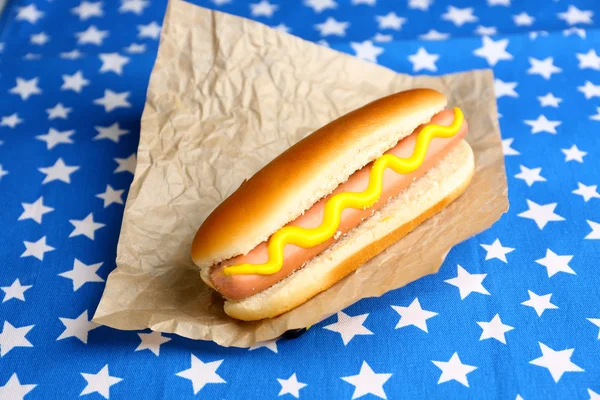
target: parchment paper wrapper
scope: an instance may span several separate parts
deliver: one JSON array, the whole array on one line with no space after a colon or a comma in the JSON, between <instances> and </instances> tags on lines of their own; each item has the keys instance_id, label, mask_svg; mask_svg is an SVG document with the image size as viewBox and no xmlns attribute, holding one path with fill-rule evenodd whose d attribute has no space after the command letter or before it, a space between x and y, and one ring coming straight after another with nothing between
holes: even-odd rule
<instances>
[{"instance_id":1,"label":"parchment paper wrapper","mask_svg":"<svg viewBox=\"0 0 600 400\"><path fill-rule=\"evenodd\" d=\"M437 77L410 77L277 31L256 22L202 8L177 0L171 0L165 18L159 51L151 77L142 119L137 168L127 201L117 252L117 267L109 277L93 322L125 330L151 329L195 339L211 340L223 346L247 347L257 342L276 338L287 330L312 325L363 298L377 296L437 271L451 247L491 226L508 208L506 176L491 71L483 70ZM467 192L450 206L330 289L290 312L274 319L251 323L239 322L224 315L221 299L204 285L190 258L190 246L196 230L212 210L247 178L295 142L337 117L384 95L415 87L430 87L445 93L451 106L461 106L470 125L467 139L476 154L476 173Z\"/></svg>"}]
</instances>

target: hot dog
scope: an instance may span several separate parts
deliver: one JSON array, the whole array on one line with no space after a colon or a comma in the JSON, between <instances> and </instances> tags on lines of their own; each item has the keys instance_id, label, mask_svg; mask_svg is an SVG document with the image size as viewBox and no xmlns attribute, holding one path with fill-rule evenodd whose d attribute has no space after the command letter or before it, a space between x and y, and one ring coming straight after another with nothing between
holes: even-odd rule
<instances>
[{"instance_id":1,"label":"hot dog","mask_svg":"<svg viewBox=\"0 0 600 400\"><path fill-rule=\"evenodd\" d=\"M370 103L330 123L294 145L241 185L239 189L218 206L197 231L192 248L192 259L200 267L203 280L226 299L225 312L234 318L252 320L274 317L296 307L337 282L459 196L469 184L474 169L472 151L464 139L468 128L461 109L445 110L447 100L441 93L428 89L417 89L395 94Z\"/></svg>"}]
</instances>

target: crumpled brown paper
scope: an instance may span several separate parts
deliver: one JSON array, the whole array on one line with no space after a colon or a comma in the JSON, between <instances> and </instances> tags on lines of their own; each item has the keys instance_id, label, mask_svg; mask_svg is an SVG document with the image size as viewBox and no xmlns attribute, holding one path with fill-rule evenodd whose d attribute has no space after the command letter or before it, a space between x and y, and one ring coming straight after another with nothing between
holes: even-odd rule
<instances>
[{"instance_id":1,"label":"crumpled brown paper","mask_svg":"<svg viewBox=\"0 0 600 400\"><path fill-rule=\"evenodd\" d=\"M211 340L221 345L244 347L277 337L287 330L312 325L363 298L377 296L438 270L447 252L452 246L492 225L508 207L506 178L491 70L483 70L437 77L410 77L277 31L256 22L198 7L179 0L171 0L166 13L158 56L151 77L143 116L137 168L127 201L117 251L117 267L109 277L93 322L124 330L151 329L195 339ZM291 312L274 319L251 323L235 321L224 314L221 299L204 285L190 258L190 246L195 232L207 215L243 181L296 141L337 117L384 95L414 87L428 87L440 90L449 98L449 106L461 106L471 127L467 139L476 154L476 173L466 193L447 208L333 287Z\"/></svg>"}]
</instances>

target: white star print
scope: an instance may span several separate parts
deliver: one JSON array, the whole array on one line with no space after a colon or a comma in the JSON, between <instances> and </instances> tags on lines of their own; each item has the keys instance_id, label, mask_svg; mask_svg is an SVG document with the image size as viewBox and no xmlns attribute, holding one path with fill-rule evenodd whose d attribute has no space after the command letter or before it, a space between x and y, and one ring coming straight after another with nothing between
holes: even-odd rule
<instances>
[{"instance_id":1,"label":"white star print","mask_svg":"<svg viewBox=\"0 0 600 400\"><path fill-rule=\"evenodd\" d=\"M83 55L79 50L75 49L69 52L61 52L60 55L61 58L74 60L79 58L83 57Z\"/></svg>"},{"instance_id":2,"label":"white star print","mask_svg":"<svg viewBox=\"0 0 600 400\"><path fill-rule=\"evenodd\" d=\"M505 50L509 43L509 39L505 39L494 41L488 37L483 37L482 40L483 46L477 49L473 52L475 55L486 59L491 66L495 66L500 60L512 60L513 56Z\"/></svg>"},{"instance_id":3,"label":"white star print","mask_svg":"<svg viewBox=\"0 0 600 400\"><path fill-rule=\"evenodd\" d=\"M548 222L555 221L564 221L565 219L561 216L553 212L558 204L556 203L550 203L545 205L541 205L527 199L527 203L529 208L527 211L521 212L518 216L525 218L534 220L539 229L542 230L546 226Z\"/></svg>"},{"instance_id":4,"label":"white star print","mask_svg":"<svg viewBox=\"0 0 600 400\"><path fill-rule=\"evenodd\" d=\"M41 46L45 45L50 39L50 38L45 32L41 32L39 33L30 35L30 42L33 44Z\"/></svg>"},{"instance_id":5,"label":"white star print","mask_svg":"<svg viewBox=\"0 0 600 400\"><path fill-rule=\"evenodd\" d=\"M83 220L69 220L70 223L75 227L69 236L70 238L76 236L83 235L94 241L95 236L95 231L105 226L105 224L95 222L93 219L93 213L89 213Z\"/></svg>"},{"instance_id":6,"label":"white star print","mask_svg":"<svg viewBox=\"0 0 600 400\"><path fill-rule=\"evenodd\" d=\"M579 63L578 67L581 69L585 69L587 68L596 70L600 70L600 58L597 54L595 50L591 49L586 53L575 53Z\"/></svg>"},{"instance_id":7,"label":"white star print","mask_svg":"<svg viewBox=\"0 0 600 400\"><path fill-rule=\"evenodd\" d=\"M507 261L506 254L507 254L515 250L514 248L506 247L502 246L501 242L497 238L491 245L481 244L481 245L486 251L486 255L485 260L498 259L506 263Z\"/></svg>"},{"instance_id":8,"label":"white star print","mask_svg":"<svg viewBox=\"0 0 600 400\"><path fill-rule=\"evenodd\" d=\"M511 5L511 0L487 0L488 5L491 6L496 6L498 5L508 7Z\"/></svg>"},{"instance_id":9,"label":"white star print","mask_svg":"<svg viewBox=\"0 0 600 400\"><path fill-rule=\"evenodd\" d=\"M450 34L438 32L434 29L432 29L426 33L419 36L420 40L426 40L431 41L444 40L448 38Z\"/></svg>"},{"instance_id":10,"label":"white star print","mask_svg":"<svg viewBox=\"0 0 600 400\"><path fill-rule=\"evenodd\" d=\"M287 379L276 379L281 385L282 387L278 395L281 396L285 394L289 394L295 397L295 398L299 398L299 391L303 388L307 386L306 384L298 381L295 373Z\"/></svg>"},{"instance_id":11,"label":"white star print","mask_svg":"<svg viewBox=\"0 0 600 400\"><path fill-rule=\"evenodd\" d=\"M547 268L548 278L553 276L559 272L563 272L574 275L576 274L568 264L574 256L570 255L566 255L560 256L555 253L551 250L547 249L545 257L541 259L535 260L535 262L546 267Z\"/></svg>"},{"instance_id":12,"label":"white star print","mask_svg":"<svg viewBox=\"0 0 600 400\"><path fill-rule=\"evenodd\" d=\"M384 49L373 45L372 41L368 40L361 43L351 42L351 47L355 52L357 57L371 62L376 63L377 61L377 56L383 53Z\"/></svg>"},{"instance_id":13,"label":"white star print","mask_svg":"<svg viewBox=\"0 0 600 400\"><path fill-rule=\"evenodd\" d=\"M266 0L262 0L258 3L254 3L250 4L251 14L254 17L263 16L268 17L272 17L273 13L280 7L278 5L272 4Z\"/></svg>"},{"instance_id":14,"label":"white star print","mask_svg":"<svg viewBox=\"0 0 600 400\"><path fill-rule=\"evenodd\" d=\"M552 293L544 295L538 295L532 291L528 290L528 292L530 299L523 302L520 304L534 308L538 316L541 317L545 310L552 309L556 309L560 308L551 303L551 299Z\"/></svg>"},{"instance_id":15,"label":"white star print","mask_svg":"<svg viewBox=\"0 0 600 400\"><path fill-rule=\"evenodd\" d=\"M586 221L592 230L585 238L586 239L600 239L600 224L590 220L586 220Z\"/></svg>"},{"instance_id":16,"label":"white star print","mask_svg":"<svg viewBox=\"0 0 600 400\"><path fill-rule=\"evenodd\" d=\"M63 83L60 90L66 90L70 89L78 93L81 93L83 87L89 85L89 80L85 79L81 71L80 70L72 75L68 75L64 74L62 75Z\"/></svg>"},{"instance_id":17,"label":"white star print","mask_svg":"<svg viewBox=\"0 0 600 400\"><path fill-rule=\"evenodd\" d=\"M286 25L282 23L272 27L274 28L272 29L285 33L289 33L291 32L291 28Z\"/></svg>"},{"instance_id":18,"label":"white star print","mask_svg":"<svg viewBox=\"0 0 600 400\"><path fill-rule=\"evenodd\" d=\"M513 20L516 26L531 26L535 20L535 18L529 15L525 12L520 12L522 13L513 16Z\"/></svg>"},{"instance_id":19,"label":"white star print","mask_svg":"<svg viewBox=\"0 0 600 400\"><path fill-rule=\"evenodd\" d=\"M541 171L541 167L537 168L530 169L522 165L520 165L521 172L515 175L515 178L524 180L530 188L535 182L545 182L547 178L545 178L540 175Z\"/></svg>"},{"instance_id":20,"label":"white star print","mask_svg":"<svg viewBox=\"0 0 600 400\"><path fill-rule=\"evenodd\" d=\"M333 9L337 8L337 3L333 0L304 0L304 4L309 7L312 7L315 13L320 13L325 10L330 8Z\"/></svg>"},{"instance_id":21,"label":"white star print","mask_svg":"<svg viewBox=\"0 0 600 400\"><path fill-rule=\"evenodd\" d=\"M8 175L9 172L8 171L3 169L2 164L0 164L0 180L1 180L3 176Z\"/></svg>"},{"instance_id":22,"label":"white star print","mask_svg":"<svg viewBox=\"0 0 600 400\"><path fill-rule=\"evenodd\" d=\"M278 339L273 339L275 340L270 340L256 343L249 348L249 352L260 348L266 348L273 352L277 354L278 352L277 343L276 343Z\"/></svg>"},{"instance_id":23,"label":"white star print","mask_svg":"<svg viewBox=\"0 0 600 400\"><path fill-rule=\"evenodd\" d=\"M546 132L552 134L557 134L556 127L563 123L560 121L548 120L544 115L540 114L536 120L525 120L524 123L532 127L531 133L534 134L541 132Z\"/></svg>"},{"instance_id":24,"label":"white star print","mask_svg":"<svg viewBox=\"0 0 600 400\"><path fill-rule=\"evenodd\" d=\"M568 349L560 351L554 350L539 341L538 343L542 352L542 356L529 362L532 364L541 367L547 368L555 382L559 381L565 372L583 372L583 369L572 362L571 359L574 349Z\"/></svg>"},{"instance_id":25,"label":"white star print","mask_svg":"<svg viewBox=\"0 0 600 400\"><path fill-rule=\"evenodd\" d=\"M125 172L130 172L133 174L135 173L135 169L136 165L137 162L135 153L126 158L127 159L119 158L114 158L115 161L119 164L117 168L115 169L114 173Z\"/></svg>"},{"instance_id":26,"label":"white star print","mask_svg":"<svg viewBox=\"0 0 600 400\"><path fill-rule=\"evenodd\" d=\"M579 182L578 183L578 188L571 193L573 193L582 196L585 202L587 202L593 198L600 198L600 195L597 190L597 185L592 185L588 186Z\"/></svg>"},{"instance_id":27,"label":"white star print","mask_svg":"<svg viewBox=\"0 0 600 400\"><path fill-rule=\"evenodd\" d=\"M169 342L172 338L165 337L159 332L153 332L149 333L138 333L138 335L141 340L141 342L135 350L136 351L146 350L150 350L154 355L159 356L160 352L160 346L165 343Z\"/></svg>"},{"instance_id":28,"label":"white star print","mask_svg":"<svg viewBox=\"0 0 600 400\"><path fill-rule=\"evenodd\" d=\"M600 318L587 318L588 321L600 328ZM598 338L599 340L600 338L600 331L599 329Z\"/></svg>"},{"instance_id":29,"label":"white star print","mask_svg":"<svg viewBox=\"0 0 600 400\"><path fill-rule=\"evenodd\" d=\"M47 134L41 135L37 135L35 139L46 142L48 151L59 144L72 144L73 140L70 138L76 131L72 130L62 132L58 131L53 128L50 128Z\"/></svg>"},{"instance_id":30,"label":"white star print","mask_svg":"<svg viewBox=\"0 0 600 400\"><path fill-rule=\"evenodd\" d=\"M563 32L563 36L570 36L573 34L575 34L581 38L584 39L586 38L586 32L584 29L575 27L570 27L572 28L564 29Z\"/></svg>"},{"instance_id":31,"label":"white star print","mask_svg":"<svg viewBox=\"0 0 600 400\"><path fill-rule=\"evenodd\" d=\"M431 5L433 1L434 0L409 0L409 2L408 7L412 9L419 9L423 11L427 11Z\"/></svg>"},{"instance_id":32,"label":"white star print","mask_svg":"<svg viewBox=\"0 0 600 400\"><path fill-rule=\"evenodd\" d=\"M548 32L544 30L539 30L541 31L533 31L529 32L529 38L532 40L536 39L539 36L548 36L549 33Z\"/></svg>"},{"instance_id":33,"label":"white star print","mask_svg":"<svg viewBox=\"0 0 600 400\"><path fill-rule=\"evenodd\" d=\"M591 120L600 121L600 107L596 107L596 114L591 116L590 117ZM0 126L4 124L2 123L0 123ZM15 115L14 113L13 115Z\"/></svg>"},{"instance_id":34,"label":"white star print","mask_svg":"<svg viewBox=\"0 0 600 400\"><path fill-rule=\"evenodd\" d=\"M492 36L497 34L497 28L495 27L488 27L480 25L479 25L474 32L479 35L484 36Z\"/></svg>"},{"instance_id":35,"label":"white star print","mask_svg":"<svg viewBox=\"0 0 600 400\"><path fill-rule=\"evenodd\" d=\"M64 331L60 335L56 340L62 340L68 338L74 337L78 339L83 343L87 344L88 336L89 331L93 330L99 327L99 326L89 320L88 315L88 311L86 310L75 319L67 318L63 318L59 317L59 319L65 327Z\"/></svg>"},{"instance_id":36,"label":"white star print","mask_svg":"<svg viewBox=\"0 0 600 400\"><path fill-rule=\"evenodd\" d=\"M352 0L352 4L355 5L363 4L371 6L373 6L376 4L376 0Z\"/></svg>"},{"instance_id":37,"label":"white star print","mask_svg":"<svg viewBox=\"0 0 600 400\"><path fill-rule=\"evenodd\" d=\"M541 107L546 107L546 106L558 108L560 101L561 103L563 99L555 97L552 93L548 92L545 96L538 96L538 99L540 102Z\"/></svg>"},{"instance_id":38,"label":"white star print","mask_svg":"<svg viewBox=\"0 0 600 400\"><path fill-rule=\"evenodd\" d=\"M102 396L106 399L110 399L110 387L122 381L124 379L114 376L110 376L108 364L106 364L99 372L95 374L85 373L81 373L81 374L87 383L80 395L81 396L94 393L97 393Z\"/></svg>"},{"instance_id":39,"label":"white star print","mask_svg":"<svg viewBox=\"0 0 600 400\"><path fill-rule=\"evenodd\" d=\"M473 8L457 8L453 6L448 6L446 13L442 14L442 19L453 22L457 26L459 27L467 23L479 21L477 17L473 15Z\"/></svg>"},{"instance_id":40,"label":"white star print","mask_svg":"<svg viewBox=\"0 0 600 400\"><path fill-rule=\"evenodd\" d=\"M3 116L0 122L0 126L7 126L11 128L15 128L18 124L22 123L24 121L20 118L19 118L17 113L14 113L8 116Z\"/></svg>"},{"instance_id":41,"label":"white star print","mask_svg":"<svg viewBox=\"0 0 600 400\"><path fill-rule=\"evenodd\" d=\"M21 258L25 257L32 256L36 258L41 261L43 261L45 253L55 250L56 249L46 244L46 236L44 236L36 242L23 241L26 250L21 254Z\"/></svg>"},{"instance_id":42,"label":"white star print","mask_svg":"<svg viewBox=\"0 0 600 400\"><path fill-rule=\"evenodd\" d=\"M595 392L590 389L588 389L588 394L590 397L590 399L588 400L600 400L600 394L599 394Z\"/></svg>"},{"instance_id":43,"label":"white star print","mask_svg":"<svg viewBox=\"0 0 600 400\"><path fill-rule=\"evenodd\" d=\"M25 302L24 292L32 287L32 285L22 285L18 277L10 286L0 287L1 290L5 292L4 299L3 297L2 303L12 299L17 299Z\"/></svg>"},{"instance_id":44,"label":"white star print","mask_svg":"<svg viewBox=\"0 0 600 400\"><path fill-rule=\"evenodd\" d=\"M495 339L504 344L506 344L505 332L506 333L514 329L514 327L507 325L503 324L500 318L499 314L496 314L490 322L476 322L482 329L482 333L480 337L480 341L491 338Z\"/></svg>"},{"instance_id":45,"label":"white star print","mask_svg":"<svg viewBox=\"0 0 600 400\"><path fill-rule=\"evenodd\" d=\"M462 363L456 351L452 356L449 361L445 362L439 361L433 361L431 362L443 371L438 381L438 384L454 380L462 384L467 387L469 387L467 376L470 373L474 371L477 367L465 364Z\"/></svg>"},{"instance_id":46,"label":"white star print","mask_svg":"<svg viewBox=\"0 0 600 400\"><path fill-rule=\"evenodd\" d=\"M557 67L553 64L553 57L548 57L543 60L539 60L529 56L529 60L531 67L527 71L528 74L535 74L540 75L546 79L550 79L551 75L555 73L559 73L563 70L561 68Z\"/></svg>"},{"instance_id":47,"label":"white star print","mask_svg":"<svg viewBox=\"0 0 600 400\"><path fill-rule=\"evenodd\" d=\"M99 132L93 139L94 140L107 139L117 143L119 142L119 138L130 132L127 130L121 129L118 123L115 123L110 126L106 127L97 126L93 127Z\"/></svg>"},{"instance_id":48,"label":"white star print","mask_svg":"<svg viewBox=\"0 0 600 400\"><path fill-rule=\"evenodd\" d=\"M76 259L74 261L73 269L59 274L57 275L71 280L72 280L73 288L74 293L86 283L91 282L105 282L97 273L98 269L102 266L102 262L90 265L87 265Z\"/></svg>"},{"instance_id":49,"label":"white star print","mask_svg":"<svg viewBox=\"0 0 600 400\"><path fill-rule=\"evenodd\" d=\"M105 89L103 98L96 99L92 102L95 104L104 106L106 112L110 112L119 107L126 108L130 108L131 104L127 100L127 98L130 94L130 92L117 93L107 89Z\"/></svg>"},{"instance_id":50,"label":"white star print","mask_svg":"<svg viewBox=\"0 0 600 400\"><path fill-rule=\"evenodd\" d=\"M73 14L78 15L79 19L83 21L93 17L100 17L104 16L102 8L102 2L94 2L82 1L79 6L72 8L71 11Z\"/></svg>"},{"instance_id":51,"label":"white star print","mask_svg":"<svg viewBox=\"0 0 600 400\"><path fill-rule=\"evenodd\" d=\"M594 21L592 21L593 12L588 10L580 10L576 7L570 4L566 12L562 12L557 14L558 18L563 20L569 25L573 25L581 23L586 24L590 24Z\"/></svg>"},{"instance_id":52,"label":"white star print","mask_svg":"<svg viewBox=\"0 0 600 400\"><path fill-rule=\"evenodd\" d=\"M355 388L352 399L355 399L363 396L367 394L371 394L380 398L387 399L383 386L389 379L393 375L390 373L375 373L365 361L363 361L360 371L357 375L340 378L356 387Z\"/></svg>"},{"instance_id":53,"label":"white star print","mask_svg":"<svg viewBox=\"0 0 600 400\"><path fill-rule=\"evenodd\" d=\"M158 39L160 35L161 27L160 25L159 25L154 21L149 24L145 25L139 25L137 26L138 30L138 38L145 38Z\"/></svg>"},{"instance_id":54,"label":"white star print","mask_svg":"<svg viewBox=\"0 0 600 400\"><path fill-rule=\"evenodd\" d=\"M428 329L426 321L438 315L438 313L425 310L423 310L417 297L411 304L407 307L397 306L391 306L401 317L395 328L396 329L409 326L414 326L428 333Z\"/></svg>"},{"instance_id":55,"label":"white star print","mask_svg":"<svg viewBox=\"0 0 600 400\"><path fill-rule=\"evenodd\" d=\"M407 57L413 66L413 71L416 72L424 69L431 71L437 71L436 62L440 56L437 54L432 54L428 53L424 47L420 47L416 53Z\"/></svg>"},{"instance_id":56,"label":"white star print","mask_svg":"<svg viewBox=\"0 0 600 400\"><path fill-rule=\"evenodd\" d=\"M395 12L390 12L384 16L376 16L377 21L380 29L387 29L400 30L403 24L407 21L406 18L399 17Z\"/></svg>"},{"instance_id":57,"label":"white star print","mask_svg":"<svg viewBox=\"0 0 600 400\"><path fill-rule=\"evenodd\" d=\"M583 163L583 157L588 153L580 150L576 145L572 145L571 148L567 149L561 149L561 150L565 155L565 162L572 161L576 161L580 163Z\"/></svg>"},{"instance_id":58,"label":"white star print","mask_svg":"<svg viewBox=\"0 0 600 400\"><path fill-rule=\"evenodd\" d=\"M464 300L467 296L473 292L489 295L491 294L483 287L482 282L488 274L471 274L464 269L461 265L457 265L457 277L446 280L444 281L447 283L457 287L459 291L461 299Z\"/></svg>"},{"instance_id":59,"label":"white star print","mask_svg":"<svg viewBox=\"0 0 600 400\"><path fill-rule=\"evenodd\" d=\"M393 40L393 36L391 35L387 35L379 33L378 33L373 37L373 41L378 42L389 42Z\"/></svg>"},{"instance_id":60,"label":"white star print","mask_svg":"<svg viewBox=\"0 0 600 400\"><path fill-rule=\"evenodd\" d=\"M104 39L109 35L109 31L102 31L97 29L95 25L91 25L87 30L75 33L75 35L77 38L77 43L81 45L84 44L93 44L98 46L102 45Z\"/></svg>"},{"instance_id":61,"label":"white star print","mask_svg":"<svg viewBox=\"0 0 600 400\"><path fill-rule=\"evenodd\" d=\"M97 194L96 196L104 201L104 208L106 208L113 203L118 204L124 204L121 196L125 190L114 190L111 185L107 185L104 193Z\"/></svg>"},{"instance_id":62,"label":"white star print","mask_svg":"<svg viewBox=\"0 0 600 400\"><path fill-rule=\"evenodd\" d=\"M34 384L21 384L18 377L16 373L13 373L9 380L8 380L4 386L0 386L0 398L8 400L23 400L25 395L26 395L38 385Z\"/></svg>"},{"instance_id":63,"label":"white star print","mask_svg":"<svg viewBox=\"0 0 600 400\"><path fill-rule=\"evenodd\" d=\"M495 79L494 84L495 93L497 98L500 98L504 96L515 97L519 97L515 89L518 83L514 82L504 82L499 79Z\"/></svg>"},{"instance_id":64,"label":"white star print","mask_svg":"<svg viewBox=\"0 0 600 400\"><path fill-rule=\"evenodd\" d=\"M17 15L16 16L16 20L24 20L29 22L34 25L38 20L42 18L45 12L38 10L35 4L31 4L25 7L18 7Z\"/></svg>"},{"instance_id":65,"label":"white star print","mask_svg":"<svg viewBox=\"0 0 600 400\"><path fill-rule=\"evenodd\" d=\"M24 210L22 214L18 218L19 221L29 219L31 219L40 224L42 223L42 218L44 214L54 211L54 208L48 207L43 204L43 196L41 196L33 203L21 203Z\"/></svg>"},{"instance_id":66,"label":"white star print","mask_svg":"<svg viewBox=\"0 0 600 400\"><path fill-rule=\"evenodd\" d=\"M315 25L315 29L319 30L321 36L327 36L332 35L341 36L345 36L345 32L349 25L349 22L344 22L338 21L331 17L328 17L324 23L318 24Z\"/></svg>"},{"instance_id":67,"label":"white star print","mask_svg":"<svg viewBox=\"0 0 600 400\"><path fill-rule=\"evenodd\" d=\"M39 171L46 175L46 176L41 184L45 184L57 180L59 180L66 183L70 183L70 175L80 168L77 166L69 166L65 164L61 157L59 158L53 166L44 168L38 168Z\"/></svg>"},{"instance_id":68,"label":"white star print","mask_svg":"<svg viewBox=\"0 0 600 400\"><path fill-rule=\"evenodd\" d=\"M148 7L148 2L144 0L125 0L121 5L119 8L119 12L123 13L127 12L131 12L140 15L143 13L144 8Z\"/></svg>"},{"instance_id":69,"label":"white star print","mask_svg":"<svg viewBox=\"0 0 600 400\"><path fill-rule=\"evenodd\" d=\"M13 349L17 347L33 347L33 346L26 337L27 334L35 325L25 326L17 328L7 321L4 321L3 329L0 335L0 357L3 357L7 354Z\"/></svg>"},{"instance_id":70,"label":"white star print","mask_svg":"<svg viewBox=\"0 0 600 400\"><path fill-rule=\"evenodd\" d=\"M118 75L122 75L124 65L128 63L130 59L121 55L117 53L103 53L98 55L102 62L102 65L99 72L103 73L111 71Z\"/></svg>"},{"instance_id":71,"label":"white star print","mask_svg":"<svg viewBox=\"0 0 600 400\"><path fill-rule=\"evenodd\" d=\"M584 85L585 86L579 86L577 87L578 91L579 91L583 93L586 99L589 99L593 97L600 97L600 85L596 85L589 81L586 81Z\"/></svg>"},{"instance_id":72,"label":"white star print","mask_svg":"<svg viewBox=\"0 0 600 400\"><path fill-rule=\"evenodd\" d=\"M46 109L46 111L48 114L48 119L51 120L58 118L65 119L69 118L68 117L68 113L72 111L72 108L66 108L63 104L59 102L54 107Z\"/></svg>"},{"instance_id":73,"label":"white star print","mask_svg":"<svg viewBox=\"0 0 600 400\"><path fill-rule=\"evenodd\" d=\"M216 371L224 360L220 360L206 363L203 362L192 354L191 357L191 367L188 369L178 373L175 375L192 381L193 391L195 395L207 384L212 384L227 383Z\"/></svg>"},{"instance_id":74,"label":"white star print","mask_svg":"<svg viewBox=\"0 0 600 400\"><path fill-rule=\"evenodd\" d=\"M370 330L363 326L364 323L369 314L364 314L356 316L350 316L341 311L337 313L337 322L324 327L324 329L339 333L345 347L356 335L370 335L374 334Z\"/></svg>"},{"instance_id":75,"label":"white star print","mask_svg":"<svg viewBox=\"0 0 600 400\"><path fill-rule=\"evenodd\" d=\"M9 92L13 94L18 94L23 101L27 100L31 96L37 94L41 94L42 90L38 86L39 79L37 77L29 80L27 80L17 77L16 80L16 86L10 89Z\"/></svg>"},{"instance_id":76,"label":"white star print","mask_svg":"<svg viewBox=\"0 0 600 400\"><path fill-rule=\"evenodd\" d=\"M131 43L127 48L126 46L125 51L131 54L137 54L144 53L146 50L146 46L145 44L141 44Z\"/></svg>"}]
</instances>

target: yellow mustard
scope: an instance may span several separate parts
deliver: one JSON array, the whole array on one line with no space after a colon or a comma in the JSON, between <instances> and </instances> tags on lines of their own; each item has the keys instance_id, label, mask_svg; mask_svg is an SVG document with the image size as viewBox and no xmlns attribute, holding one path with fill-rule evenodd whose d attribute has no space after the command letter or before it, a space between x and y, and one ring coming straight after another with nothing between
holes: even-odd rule
<instances>
[{"instance_id":1,"label":"yellow mustard","mask_svg":"<svg viewBox=\"0 0 600 400\"><path fill-rule=\"evenodd\" d=\"M464 116L460 108L454 108L454 122L449 126L444 126L431 124L424 127L418 135L413 153L409 158L400 158L391 154L384 154L374 162L370 175L369 185L365 191L359 193L349 192L340 193L328 199L325 204L323 221L321 225L315 228L304 228L296 226L287 226L274 233L268 242L268 261L263 264L243 264L227 266L223 269L224 275L270 275L278 272L283 266L283 250L286 244L292 244L304 248L310 248L325 242L334 236L340 223L342 211L346 208L364 209L373 206L379 199L382 192L384 171L389 168L400 174L405 174L413 172L423 163L427 149L432 139L436 137L447 138L454 136L459 130L463 122Z\"/></svg>"}]
</instances>

